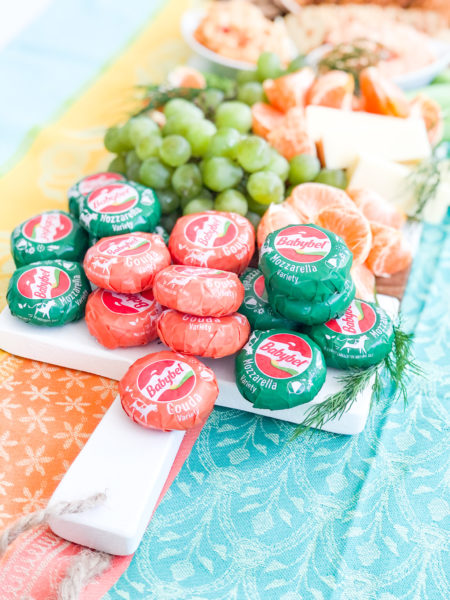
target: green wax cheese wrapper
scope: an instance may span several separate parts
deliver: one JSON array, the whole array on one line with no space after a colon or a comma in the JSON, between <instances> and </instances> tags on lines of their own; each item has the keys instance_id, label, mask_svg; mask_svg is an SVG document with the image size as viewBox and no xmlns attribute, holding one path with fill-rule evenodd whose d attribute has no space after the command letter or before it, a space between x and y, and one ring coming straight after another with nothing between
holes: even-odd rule
<instances>
[{"instance_id":1,"label":"green wax cheese wrapper","mask_svg":"<svg viewBox=\"0 0 450 600\"><path fill-rule=\"evenodd\" d=\"M135 231L152 232L158 223L161 215L161 210L159 202L153 190L134 182L126 182L109 184L96 189L87 196L80 214L80 224L94 237L108 237L124 233L129 233Z\"/></svg>"},{"instance_id":2,"label":"green wax cheese wrapper","mask_svg":"<svg viewBox=\"0 0 450 600\"><path fill-rule=\"evenodd\" d=\"M24 321L38 325L51 326L56 326L77 320L83 317L86 302L91 289L80 263L61 260L41 261L17 269L12 275L7 292L7 300L11 313Z\"/></svg>"},{"instance_id":3,"label":"green wax cheese wrapper","mask_svg":"<svg viewBox=\"0 0 450 600\"><path fill-rule=\"evenodd\" d=\"M375 304L358 299L354 299L343 315L339 318L330 320L326 323L308 328L307 333L321 348L328 366L344 369L359 368L364 369L382 361L392 348L394 333L393 323L385 311Z\"/></svg>"},{"instance_id":4,"label":"green wax cheese wrapper","mask_svg":"<svg viewBox=\"0 0 450 600\"><path fill-rule=\"evenodd\" d=\"M154 233L160 236L163 240L167 247L169 240L169 234L161 225L157 225L154 230Z\"/></svg>"},{"instance_id":5,"label":"green wax cheese wrapper","mask_svg":"<svg viewBox=\"0 0 450 600\"><path fill-rule=\"evenodd\" d=\"M245 297L239 309L240 313L246 316L251 326L252 330L265 330L279 328L295 329L298 325L293 321L285 318L276 311L269 303L266 290L264 277L261 271L255 268L249 268L239 277L245 288Z\"/></svg>"},{"instance_id":6,"label":"green wax cheese wrapper","mask_svg":"<svg viewBox=\"0 0 450 600\"><path fill-rule=\"evenodd\" d=\"M126 178L121 174L113 172L100 172L95 174L84 177L74 184L68 191L68 205L70 214L76 219L78 219L82 209L85 200L91 192L100 187L110 184L126 181Z\"/></svg>"},{"instance_id":7,"label":"green wax cheese wrapper","mask_svg":"<svg viewBox=\"0 0 450 600\"><path fill-rule=\"evenodd\" d=\"M88 235L73 217L63 211L54 210L44 212L31 218L17 226L11 234L11 251L17 268L21 266L43 260L62 259L73 261L82 261L89 244Z\"/></svg>"},{"instance_id":8,"label":"green wax cheese wrapper","mask_svg":"<svg viewBox=\"0 0 450 600\"><path fill-rule=\"evenodd\" d=\"M236 357L236 384L242 396L252 403L255 408L275 410L287 409L311 401L321 389L325 381L326 375L326 366L321 350L308 336L285 329L273 329L268 331L256 331L252 333L248 342Z\"/></svg>"},{"instance_id":9,"label":"green wax cheese wrapper","mask_svg":"<svg viewBox=\"0 0 450 600\"><path fill-rule=\"evenodd\" d=\"M352 263L352 254L343 240L339 236L316 225L309 224L288 226L280 229L268 235L260 251L259 267L265 276L267 285L283 294L309 301L316 300L325 300L333 293L343 291Z\"/></svg>"},{"instance_id":10,"label":"green wax cheese wrapper","mask_svg":"<svg viewBox=\"0 0 450 600\"><path fill-rule=\"evenodd\" d=\"M311 301L303 300L291 297L273 290L268 286L268 297L271 304L278 312L286 318L290 319L302 324L309 325L321 324L344 313L355 296L355 284L350 276L345 282L342 292L335 292L325 300L321 301Z\"/></svg>"}]
</instances>

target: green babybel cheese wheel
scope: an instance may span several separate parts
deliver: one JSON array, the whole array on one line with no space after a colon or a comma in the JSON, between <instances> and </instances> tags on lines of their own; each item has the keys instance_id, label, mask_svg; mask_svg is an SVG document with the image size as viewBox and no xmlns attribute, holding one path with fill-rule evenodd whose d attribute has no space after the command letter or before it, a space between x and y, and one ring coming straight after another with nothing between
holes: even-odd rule
<instances>
[{"instance_id":1,"label":"green babybel cheese wheel","mask_svg":"<svg viewBox=\"0 0 450 600\"><path fill-rule=\"evenodd\" d=\"M265 330L279 328L295 329L298 325L294 321L286 319L282 316L269 304L266 290L264 277L261 271L255 268L249 268L239 277L245 288L245 294L244 299L238 311L247 317L252 329L261 330Z\"/></svg>"},{"instance_id":2,"label":"green babybel cheese wheel","mask_svg":"<svg viewBox=\"0 0 450 600\"><path fill-rule=\"evenodd\" d=\"M51 326L56 326L77 320L83 317L86 302L91 288L80 263L61 260L41 261L17 269L12 275L7 292L7 300L11 313L24 321L38 325Z\"/></svg>"},{"instance_id":3,"label":"green babybel cheese wheel","mask_svg":"<svg viewBox=\"0 0 450 600\"><path fill-rule=\"evenodd\" d=\"M385 311L375 304L358 299L354 299L341 317L330 320L326 323L308 328L308 334L322 349L327 365L343 369L359 368L364 369L382 361L391 350L394 336L394 330L392 321Z\"/></svg>"},{"instance_id":4,"label":"green babybel cheese wheel","mask_svg":"<svg viewBox=\"0 0 450 600\"><path fill-rule=\"evenodd\" d=\"M80 214L80 223L93 237L109 237L114 235L136 231L152 232L158 223L161 215L161 210L159 202L152 189L130 181L125 182L109 184L96 189L89 194L85 201Z\"/></svg>"},{"instance_id":5,"label":"green babybel cheese wheel","mask_svg":"<svg viewBox=\"0 0 450 600\"><path fill-rule=\"evenodd\" d=\"M241 394L257 408L275 410L287 409L311 401L321 389L325 381L326 375L326 366L321 350L308 336L285 329L274 329L267 331L254 331L246 345L239 353L236 358L236 384Z\"/></svg>"},{"instance_id":6,"label":"green babybel cheese wheel","mask_svg":"<svg viewBox=\"0 0 450 600\"><path fill-rule=\"evenodd\" d=\"M11 249L16 268L42 260L61 259L73 261L82 261L89 244L87 233L80 226L76 220L67 213L56 210L44 212L29 219L15 228L11 236Z\"/></svg>"},{"instance_id":7,"label":"green babybel cheese wheel","mask_svg":"<svg viewBox=\"0 0 450 600\"><path fill-rule=\"evenodd\" d=\"M324 300L333 293L343 291L352 263L352 255L345 243L339 236L316 225L290 225L268 235L260 251L259 267L264 274L267 284L273 289L293 297L308 300Z\"/></svg>"},{"instance_id":8,"label":"green babybel cheese wheel","mask_svg":"<svg viewBox=\"0 0 450 600\"><path fill-rule=\"evenodd\" d=\"M168 245L169 239L169 234L161 225L157 225L154 230L154 233L160 236L163 240L166 245Z\"/></svg>"},{"instance_id":9,"label":"green babybel cheese wheel","mask_svg":"<svg viewBox=\"0 0 450 600\"><path fill-rule=\"evenodd\" d=\"M96 189L102 186L127 180L122 174L113 172L100 172L95 174L84 177L74 184L68 191L68 205L70 214L72 214L75 219L78 219L85 200L90 193Z\"/></svg>"},{"instance_id":10,"label":"green babybel cheese wheel","mask_svg":"<svg viewBox=\"0 0 450 600\"><path fill-rule=\"evenodd\" d=\"M268 295L270 303L284 317L306 325L312 325L321 324L331 319L343 314L355 296L355 286L350 276L346 281L342 291L333 293L326 300L320 301L310 301L297 299L272 290L268 286Z\"/></svg>"}]
</instances>

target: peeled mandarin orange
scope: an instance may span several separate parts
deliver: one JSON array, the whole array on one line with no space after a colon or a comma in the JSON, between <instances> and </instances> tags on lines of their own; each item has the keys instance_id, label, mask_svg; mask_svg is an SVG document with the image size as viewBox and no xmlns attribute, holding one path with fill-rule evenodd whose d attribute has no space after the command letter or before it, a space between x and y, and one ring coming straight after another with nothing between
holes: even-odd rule
<instances>
[{"instance_id":1,"label":"peeled mandarin orange","mask_svg":"<svg viewBox=\"0 0 450 600\"><path fill-rule=\"evenodd\" d=\"M372 237L372 247L367 259L367 265L373 272L377 276L387 276L403 270L410 266L412 259L412 253L401 231L385 225L371 223Z\"/></svg>"},{"instance_id":2,"label":"peeled mandarin orange","mask_svg":"<svg viewBox=\"0 0 450 600\"><path fill-rule=\"evenodd\" d=\"M364 104L364 111L378 114L405 118L409 116L410 112L410 108L408 100L403 92L398 86L388 79L383 76L375 67L369 67L361 71L359 78L360 89Z\"/></svg>"},{"instance_id":3,"label":"peeled mandarin orange","mask_svg":"<svg viewBox=\"0 0 450 600\"><path fill-rule=\"evenodd\" d=\"M280 111L285 112L295 106L305 106L305 97L315 78L314 71L309 67L305 67L297 71L277 78L264 81L263 86L264 91L271 105Z\"/></svg>"},{"instance_id":4,"label":"peeled mandarin orange","mask_svg":"<svg viewBox=\"0 0 450 600\"><path fill-rule=\"evenodd\" d=\"M281 125L268 133L267 137L267 141L281 154L288 160L299 154L308 154L316 156L316 147L313 140L308 133L302 107L296 107L289 110L286 114Z\"/></svg>"},{"instance_id":5,"label":"peeled mandarin orange","mask_svg":"<svg viewBox=\"0 0 450 600\"><path fill-rule=\"evenodd\" d=\"M285 202L278 204L271 204L262 217L257 229L257 243L259 249L264 242L268 234L288 225L300 224L300 221L291 206Z\"/></svg>"},{"instance_id":6,"label":"peeled mandarin orange","mask_svg":"<svg viewBox=\"0 0 450 600\"><path fill-rule=\"evenodd\" d=\"M301 223L315 223L319 212L328 207L337 205L341 206L344 212L356 211L355 205L349 197L343 190L324 184L314 182L301 184L293 188L291 195L285 202L293 208Z\"/></svg>"},{"instance_id":7,"label":"peeled mandarin orange","mask_svg":"<svg viewBox=\"0 0 450 600\"><path fill-rule=\"evenodd\" d=\"M179 66L168 72L167 81L172 87L184 87L201 89L206 87L206 81L204 75L199 71L192 67L186 66Z\"/></svg>"},{"instance_id":8,"label":"peeled mandarin orange","mask_svg":"<svg viewBox=\"0 0 450 600\"><path fill-rule=\"evenodd\" d=\"M372 302L375 301L375 277L372 271L364 264L356 264L351 267L350 274L356 287L356 298Z\"/></svg>"},{"instance_id":9,"label":"peeled mandarin orange","mask_svg":"<svg viewBox=\"0 0 450 600\"><path fill-rule=\"evenodd\" d=\"M354 189L346 189L347 193L354 202L357 207L369 221L386 225L399 229L406 222L406 216L402 211L385 200L381 195L374 191L367 188L356 188Z\"/></svg>"},{"instance_id":10,"label":"peeled mandarin orange","mask_svg":"<svg viewBox=\"0 0 450 600\"><path fill-rule=\"evenodd\" d=\"M417 116L423 118L427 131L429 140L431 145L436 145L441 141L444 130L444 126L442 110L438 103L424 94L418 94L411 103L411 116Z\"/></svg>"},{"instance_id":11,"label":"peeled mandarin orange","mask_svg":"<svg viewBox=\"0 0 450 600\"><path fill-rule=\"evenodd\" d=\"M316 105L339 109L352 110L353 95L355 84L353 76L347 72L335 70L331 70L323 75L319 76L312 85L307 95L307 104Z\"/></svg>"},{"instance_id":12,"label":"peeled mandarin orange","mask_svg":"<svg viewBox=\"0 0 450 600\"><path fill-rule=\"evenodd\" d=\"M332 205L320 211L316 220L316 224L338 235L342 238L353 255L353 264L362 264L367 258L371 249L372 243L372 238L371 227L369 222L359 210L344 211L340 205Z\"/></svg>"},{"instance_id":13,"label":"peeled mandarin orange","mask_svg":"<svg viewBox=\"0 0 450 600\"><path fill-rule=\"evenodd\" d=\"M252 117L252 132L266 139L270 131L271 131L282 125L284 117L284 114L279 111L268 104L260 102L258 102L251 107Z\"/></svg>"}]
</instances>

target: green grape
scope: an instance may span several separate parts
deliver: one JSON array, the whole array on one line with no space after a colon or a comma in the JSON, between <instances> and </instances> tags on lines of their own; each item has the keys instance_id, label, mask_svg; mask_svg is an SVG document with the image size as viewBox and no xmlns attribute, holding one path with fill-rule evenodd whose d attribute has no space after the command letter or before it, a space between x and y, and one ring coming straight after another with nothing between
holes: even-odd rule
<instances>
[{"instance_id":1,"label":"green grape","mask_svg":"<svg viewBox=\"0 0 450 600\"><path fill-rule=\"evenodd\" d=\"M215 200L214 207L217 211L232 212L245 216L248 210L247 200L243 194L235 189L229 189L218 194Z\"/></svg>"},{"instance_id":2,"label":"green grape","mask_svg":"<svg viewBox=\"0 0 450 600\"><path fill-rule=\"evenodd\" d=\"M289 170L289 182L295 185L315 180L320 170L320 161L314 156L307 154L302 154L293 157L290 161Z\"/></svg>"},{"instance_id":3,"label":"green grape","mask_svg":"<svg viewBox=\"0 0 450 600\"><path fill-rule=\"evenodd\" d=\"M142 163L134 150L127 152L125 159L126 169L126 175L128 179L135 181L139 181L140 175L140 168Z\"/></svg>"},{"instance_id":4,"label":"green grape","mask_svg":"<svg viewBox=\"0 0 450 600\"><path fill-rule=\"evenodd\" d=\"M270 171L259 171L250 175L247 185L247 189L252 198L257 202L261 204L279 203L283 200L284 192L284 185L279 176Z\"/></svg>"},{"instance_id":5,"label":"green grape","mask_svg":"<svg viewBox=\"0 0 450 600\"><path fill-rule=\"evenodd\" d=\"M223 101L225 96L224 92L218 89L211 88L205 90L198 95L196 100L196 104L200 107L205 114L212 114Z\"/></svg>"},{"instance_id":6,"label":"green grape","mask_svg":"<svg viewBox=\"0 0 450 600\"><path fill-rule=\"evenodd\" d=\"M156 189L160 189L168 187L171 175L171 169L164 165L161 161L154 157L151 157L144 160L140 168L139 175L140 181L145 185Z\"/></svg>"},{"instance_id":7,"label":"green grape","mask_svg":"<svg viewBox=\"0 0 450 600\"><path fill-rule=\"evenodd\" d=\"M246 171L251 173L263 169L268 163L270 159L270 147L264 139L254 135L243 138L237 145L236 152L236 157L238 162Z\"/></svg>"},{"instance_id":8,"label":"green grape","mask_svg":"<svg viewBox=\"0 0 450 600\"><path fill-rule=\"evenodd\" d=\"M253 70L245 70L238 71L236 76L236 80L239 85L249 82L259 81L258 80L256 69L251 69Z\"/></svg>"},{"instance_id":9,"label":"green grape","mask_svg":"<svg viewBox=\"0 0 450 600\"><path fill-rule=\"evenodd\" d=\"M306 57L303 55L299 55L291 61L288 66L287 70L288 74L299 70L307 65Z\"/></svg>"},{"instance_id":10,"label":"green grape","mask_svg":"<svg viewBox=\"0 0 450 600\"><path fill-rule=\"evenodd\" d=\"M333 169L323 168L313 181L321 183L342 189L346 189L347 185L347 177L344 171L339 169Z\"/></svg>"},{"instance_id":11,"label":"green grape","mask_svg":"<svg viewBox=\"0 0 450 600\"><path fill-rule=\"evenodd\" d=\"M202 212L209 210L212 210L214 206L214 202L210 199L196 198L189 201L186 205L183 210L183 215L187 215Z\"/></svg>"},{"instance_id":12,"label":"green grape","mask_svg":"<svg viewBox=\"0 0 450 600\"><path fill-rule=\"evenodd\" d=\"M144 116L136 117L129 120L123 128L126 128L128 137L132 145L136 148L141 141L149 136L159 132L159 127L151 118Z\"/></svg>"},{"instance_id":13,"label":"green grape","mask_svg":"<svg viewBox=\"0 0 450 600\"><path fill-rule=\"evenodd\" d=\"M185 136L187 132L194 122L199 122L205 119L199 117L188 115L177 115L168 119L162 129L162 133L164 136L173 135L180 135Z\"/></svg>"},{"instance_id":14,"label":"green grape","mask_svg":"<svg viewBox=\"0 0 450 600\"><path fill-rule=\"evenodd\" d=\"M212 192L207 188L203 186L199 193L195 196L195 199L210 200L212 201L214 200L214 196ZM194 198L191 197L181 198L181 207L183 211L184 209L188 203L192 201Z\"/></svg>"},{"instance_id":15,"label":"green grape","mask_svg":"<svg viewBox=\"0 0 450 600\"><path fill-rule=\"evenodd\" d=\"M130 135L132 131L133 127L132 119L128 120L121 128L120 126L119 134L120 142L122 146L125 151L134 149L134 144L131 139Z\"/></svg>"},{"instance_id":16,"label":"green grape","mask_svg":"<svg viewBox=\"0 0 450 600\"><path fill-rule=\"evenodd\" d=\"M198 196L202 188L202 176L199 168L197 165L189 163L190 164L185 164L176 168L172 176L171 183L172 181L172 187L180 198L182 204L184 199L192 199Z\"/></svg>"},{"instance_id":17,"label":"green grape","mask_svg":"<svg viewBox=\"0 0 450 600\"><path fill-rule=\"evenodd\" d=\"M206 152L206 157L223 156L230 158L235 158L237 145L241 138L241 134L236 129L230 128L221 128L212 136Z\"/></svg>"},{"instance_id":18,"label":"green grape","mask_svg":"<svg viewBox=\"0 0 450 600\"><path fill-rule=\"evenodd\" d=\"M104 137L104 145L106 149L110 152L119 154L126 150L123 146L121 139L120 132L120 128L116 126L108 128Z\"/></svg>"},{"instance_id":19,"label":"green grape","mask_svg":"<svg viewBox=\"0 0 450 600\"><path fill-rule=\"evenodd\" d=\"M261 216L255 212L249 211L245 216L251 223L255 229L256 230L258 226L261 219Z\"/></svg>"},{"instance_id":20,"label":"green grape","mask_svg":"<svg viewBox=\"0 0 450 600\"><path fill-rule=\"evenodd\" d=\"M257 82L246 82L248 83L241 84L238 89L237 99L242 102L251 106L258 102L262 102L264 97L264 92L261 83Z\"/></svg>"},{"instance_id":21,"label":"green grape","mask_svg":"<svg viewBox=\"0 0 450 600\"><path fill-rule=\"evenodd\" d=\"M217 130L214 124L210 121L205 119L200 121L194 121L186 132L186 138L191 146L193 156L198 157L203 156L207 150L210 142Z\"/></svg>"},{"instance_id":22,"label":"green grape","mask_svg":"<svg viewBox=\"0 0 450 600\"><path fill-rule=\"evenodd\" d=\"M169 119L176 116L188 116L199 119L204 117L203 113L201 109L191 102L185 99L181 98L175 98L170 100L166 104L164 108L164 114L168 120Z\"/></svg>"},{"instance_id":23,"label":"green grape","mask_svg":"<svg viewBox=\"0 0 450 600\"><path fill-rule=\"evenodd\" d=\"M189 142L183 137L179 135L172 135L163 139L159 152L160 157L168 166L176 167L180 166L188 161L191 156L191 148Z\"/></svg>"},{"instance_id":24,"label":"green grape","mask_svg":"<svg viewBox=\"0 0 450 600\"><path fill-rule=\"evenodd\" d=\"M206 187L202 187L202 189L199 195L199 197L207 199L214 199L214 195L213 192Z\"/></svg>"},{"instance_id":25,"label":"green grape","mask_svg":"<svg viewBox=\"0 0 450 600\"><path fill-rule=\"evenodd\" d=\"M257 202L250 197L247 199L248 207L249 211L250 211L257 214L257 215L262 216L268 208L267 204L261 204Z\"/></svg>"},{"instance_id":26,"label":"green grape","mask_svg":"<svg viewBox=\"0 0 450 600\"><path fill-rule=\"evenodd\" d=\"M289 170L289 162L279 153L274 149L270 147L270 156L269 161L263 170L273 172L277 174L283 182L288 178Z\"/></svg>"},{"instance_id":27,"label":"green grape","mask_svg":"<svg viewBox=\"0 0 450 600\"><path fill-rule=\"evenodd\" d=\"M215 116L215 123L218 128L228 127L237 129L240 133L246 133L250 130L252 122L252 115L250 107L242 102L234 101L228 101L223 103L217 108Z\"/></svg>"},{"instance_id":28,"label":"green grape","mask_svg":"<svg viewBox=\"0 0 450 600\"><path fill-rule=\"evenodd\" d=\"M205 185L213 191L220 192L226 189L234 187L239 182L242 177L243 173L242 169L231 160L225 157L213 157L205 160L203 168L203 178Z\"/></svg>"},{"instance_id":29,"label":"green grape","mask_svg":"<svg viewBox=\"0 0 450 600\"><path fill-rule=\"evenodd\" d=\"M137 145L136 149L136 153L138 157L142 160L152 157L159 157L159 149L162 143L162 138L160 134L152 134L144 139Z\"/></svg>"},{"instance_id":30,"label":"green grape","mask_svg":"<svg viewBox=\"0 0 450 600\"><path fill-rule=\"evenodd\" d=\"M177 220L181 215L180 211L175 211L167 215L163 215L160 220L160 225L169 233L171 232Z\"/></svg>"},{"instance_id":31,"label":"green grape","mask_svg":"<svg viewBox=\"0 0 450 600\"><path fill-rule=\"evenodd\" d=\"M108 171L113 172L119 173L125 175L126 173L126 165L124 156L120 155L114 158L110 163L108 167Z\"/></svg>"},{"instance_id":32,"label":"green grape","mask_svg":"<svg viewBox=\"0 0 450 600\"><path fill-rule=\"evenodd\" d=\"M257 63L257 74L259 81L263 81L267 79L273 79L279 77L283 72L280 59L275 53L269 52L263 52L259 57Z\"/></svg>"},{"instance_id":33,"label":"green grape","mask_svg":"<svg viewBox=\"0 0 450 600\"><path fill-rule=\"evenodd\" d=\"M172 189L168 188L159 190L158 189L157 196L161 207L161 211L163 215L169 214L175 211L179 208L180 204L180 200L176 193Z\"/></svg>"}]
</instances>

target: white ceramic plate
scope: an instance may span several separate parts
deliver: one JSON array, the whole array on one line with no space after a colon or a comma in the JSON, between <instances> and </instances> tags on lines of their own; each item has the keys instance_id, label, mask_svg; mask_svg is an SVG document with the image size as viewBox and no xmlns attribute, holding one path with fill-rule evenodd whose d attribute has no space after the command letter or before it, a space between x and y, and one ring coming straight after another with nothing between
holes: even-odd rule
<instances>
[{"instance_id":1,"label":"white ceramic plate","mask_svg":"<svg viewBox=\"0 0 450 600\"><path fill-rule=\"evenodd\" d=\"M182 17L181 24L181 32L186 42L197 55L212 66L219 66L223 68L235 70L246 70L250 71L255 69L255 65L247 62L227 58L216 53L210 50L196 40L193 35L206 11L199 9L194 9L185 12ZM434 78L450 64L450 44L437 40L430 39L430 44L437 57L435 61L424 67L416 71L410 72L396 77L394 80L399 86L405 90L409 90L425 86L431 82ZM317 63L325 52L331 47L327 45L323 45L312 51L308 56L308 60L309 64L313 65ZM296 53L293 46L293 59Z\"/></svg>"}]
</instances>

